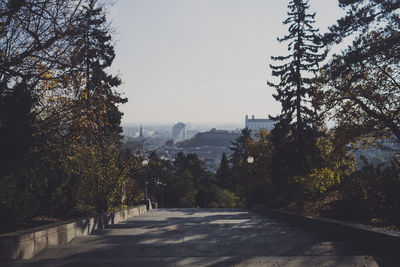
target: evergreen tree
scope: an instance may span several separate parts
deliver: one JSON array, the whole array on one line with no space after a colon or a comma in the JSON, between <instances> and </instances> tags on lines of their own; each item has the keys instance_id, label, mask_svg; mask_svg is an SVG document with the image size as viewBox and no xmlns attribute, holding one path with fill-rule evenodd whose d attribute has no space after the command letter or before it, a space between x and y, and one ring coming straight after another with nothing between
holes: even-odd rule
<instances>
[{"instance_id":1,"label":"evergreen tree","mask_svg":"<svg viewBox=\"0 0 400 267\"><path fill-rule=\"evenodd\" d=\"M1 84L0 93L0 159L1 163L0 168L0 180L9 172L17 169L21 169L26 163L27 157L32 149L38 142L37 138L34 134L37 122L35 117L32 111L32 107L35 105L35 101L25 83L21 83L14 86L13 90L6 90Z\"/></svg>"},{"instance_id":2,"label":"evergreen tree","mask_svg":"<svg viewBox=\"0 0 400 267\"><path fill-rule=\"evenodd\" d=\"M238 137L232 144L231 148L230 148L233 152L231 156L231 160L234 165L236 165L242 161L246 161L248 156L248 152L247 147L248 149L248 143L250 142L251 138L251 130L247 128L243 128L241 132L241 136Z\"/></svg>"},{"instance_id":3,"label":"evergreen tree","mask_svg":"<svg viewBox=\"0 0 400 267\"><path fill-rule=\"evenodd\" d=\"M33 166L32 161L36 161L33 154L34 148L38 142L37 137L33 134L36 126L36 121L32 109L34 101L25 84L21 83L14 86L13 90L6 90L4 84L0 84L0 163L0 217L4 219L0 232L13 228L20 217L18 215L22 214L26 217L33 209L31 205L32 201L27 201L26 195L31 193L33 185L29 176L23 175L25 168Z\"/></svg>"},{"instance_id":4,"label":"evergreen tree","mask_svg":"<svg viewBox=\"0 0 400 267\"><path fill-rule=\"evenodd\" d=\"M77 179L77 187L81 190L77 190L77 204L82 205L89 205L95 207L97 211L103 211L112 207L116 201L112 200L115 196L115 187L125 179L125 175L119 168L118 164L122 135L122 129L120 125L122 114L118 108L118 104L127 102L114 89L122 83L119 78L108 73L107 70L111 65L115 57L111 36L111 30L106 20L103 3L101 0L85 0L79 16L73 25L75 30L73 46L70 56L70 63L73 67L73 71L65 77L70 85L72 82L75 95L71 121L69 129L73 149L76 143L80 143L85 151L91 152L86 157L88 168ZM97 166L90 171L90 164Z\"/></svg>"},{"instance_id":5,"label":"evergreen tree","mask_svg":"<svg viewBox=\"0 0 400 267\"><path fill-rule=\"evenodd\" d=\"M174 172L178 175L183 175L184 172L186 168L186 157L184 153L182 152L178 152L175 157L174 166Z\"/></svg>"},{"instance_id":6,"label":"evergreen tree","mask_svg":"<svg viewBox=\"0 0 400 267\"><path fill-rule=\"evenodd\" d=\"M286 56L270 57L274 60L281 63L277 65L270 65L273 76L278 77L281 81L277 84L268 81L268 85L273 87L278 91L273 97L282 104L282 109L281 114L273 118L277 123L272 133L272 139L275 149L273 160L273 168L277 168L276 174L280 173L286 177L296 175L303 175L307 173L315 163L318 154L315 146L319 121L316 107L313 104L313 90L312 80L319 69L319 65L326 57L326 51L322 52L323 44L317 30L312 27L315 22L315 13L311 14L308 12L309 6L307 0L291 0L288 6L289 10L288 17L283 23L289 26L287 35L280 39L278 37L278 42L288 42L288 49L290 53ZM275 177L275 179L283 179L283 177Z\"/></svg>"},{"instance_id":7,"label":"evergreen tree","mask_svg":"<svg viewBox=\"0 0 400 267\"><path fill-rule=\"evenodd\" d=\"M313 90L311 83L311 79L319 69L319 64L326 58L326 52L319 53L324 46L318 34L318 30L313 28L315 13L311 14L308 13L309 6L307 0L292 0L288 6L289 10L288 17L283 23L289 26L289 34L278 40L280 42L289 42L288 47L290 54L286 56L270 57L275 61L282 62L278 65L270 65L272 71L272 75L280 78L280 82L276 84L268 81L268 85L273 87L278 91L273 97L282 104L282 114L273 119L279 121L285 120L290 122L295 121L296 136L299 136L304 127L313 125L315 117L315 112L310 105L312 104Z\"/></svg>"},{"instance_id":8,"label":"evergreen tree","mask_svg":"<svg viewBox=\"0 0 400 267\"><path fill-rule=\"evenodd\" d=\"M217 171L216 176L217 184L222 188L230 188L233 186L229 185L230 173L230 171L228 159L225 153L223 153L221 159L220 166Z\"/></svg>"},{"instance_id":9,"label":"evergreen tree","mask_svg":"<svg viewBox=\"0 0 400 267\"><path fill-rule=\"evenodd\" d=\"M122 128L120 125L122 114L119 110L117 104L124 103L128 102L112 89L120 85L121 81L118 77L107 73L106 69L110 67L115 57L114 46L113 48L110 32L103 9L96 0L88 0L76 27L80 30L75 42L75 47L72 53L71 59L72 63L76 67L79 72L84 72L86 81L85 86L78 88L79 100L85 106L87 114L84 115L92 118L94 124L91 130L95 132L95 138L103 144L106 140L121 141Z\"/></svg>"},{"instance_id":10,"label":"evergreen tree","mask_svg":"<svg viewBox=\"0 0 400 267\"><path fill-rule=\"evenodd\" d=\"M230 161L231 161L233 165L231 175L228 184L229 188L227 189L231 191L236 191L241 190L242 183L247 183L247 179L245 182L244 180L247 176L248 170L246 167L247 159L249 155L248 152L248 146L251 139L251 130L247 128L244 128L241 135L232 143L232 147L230 148L233 152L230 157Z\"/></svg>"},{"instance_id":11,"label":"evergreen tree","mask_svg":"<svg viewBox=\"0 0 400 267\"><path fill-rule=\"evenodd\" d=\"M391 0L339 0L339 6L346 10L346 15L338 20L336 24L330 27L330 31L324 35L325 42L330 44L343 42L343 39L355 33L359 33L361 37L371 31L391 32L393 34L398 32L399 24L398 10L400 9L400 2ZM398 38L398 36L393 36L394 38ZM389 44L393 42L388 42Z\"/></svg>"}]
</instances>

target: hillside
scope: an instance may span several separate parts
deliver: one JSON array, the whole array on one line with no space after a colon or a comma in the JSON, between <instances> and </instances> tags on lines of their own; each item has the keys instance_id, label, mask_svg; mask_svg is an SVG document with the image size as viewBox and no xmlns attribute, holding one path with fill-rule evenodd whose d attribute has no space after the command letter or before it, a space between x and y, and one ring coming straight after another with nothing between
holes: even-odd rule
<instances>
[{"instance_id":1,"label":"hillside","mask_svg":"<svg viewBox=\"0 0 400 267\"><path fill-rule=\"evenodd\" d=\"M239 137L241 133L213 129L207 132L202 132L197 134L193 137L190 139L184 141L177 144L178 147L187 148L191 147L212 146L223 146L227 147L231 146L231 142L235 141L235 139Z\"/></svg>"}]
</instances>

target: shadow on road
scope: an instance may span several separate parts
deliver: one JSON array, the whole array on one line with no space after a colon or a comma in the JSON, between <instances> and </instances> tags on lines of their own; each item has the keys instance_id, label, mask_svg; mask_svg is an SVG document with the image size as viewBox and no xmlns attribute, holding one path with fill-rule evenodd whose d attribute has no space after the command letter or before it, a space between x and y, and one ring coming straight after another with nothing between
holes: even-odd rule
<instances>
[{"instance_id":1,"label":"shadow on road","mask_svg":"<svg viewBox=\"0 0 400 267\"><path fill-rule=\"evenodd\" d=\"M161 209L154 210L98 232L91 236L80 237L76 238L66 246L53 247L49 248L32 260L11 263L6 266L131 266L282 266L400 266L393 261L384 257L371 256L364 250L352 244L338 240L327 240L321 235L285 224L244 210L222 209Z\"/></svg>"}]
</instances>

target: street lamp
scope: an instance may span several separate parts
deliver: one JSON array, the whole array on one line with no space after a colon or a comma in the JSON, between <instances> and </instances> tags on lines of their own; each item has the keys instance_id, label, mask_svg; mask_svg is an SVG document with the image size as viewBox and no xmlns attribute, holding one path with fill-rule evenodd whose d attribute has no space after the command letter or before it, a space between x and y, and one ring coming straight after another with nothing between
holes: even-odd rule
<instances>
[{"instance_id":1,"label":"street lamp","mask_svg":"<svg viewBox=\"0 0 400 267\"><path fill-rule=\"evenodd\" d=\"M248 208L250 211L250 205L252 194L252 183L250 169L249 172L249 189L248 204ZM254 162L254 158L250 156L247 159L247 161L249 165L253 163Z\"/></svg>"},{"instance_id":2,"label":"street lamp","mask_svg":"<svg viewBox=\"0 0 400 267\"><path fill-rule=\"evenodd\" d=\"M164 200L165 196L164 195L164 191L167 185L165 182L166 178L167 166L169 160L168 155L163 155L159 158L163 161L164 161L164 167L162 168L163 172L163 177L164 182L159 181L159 185L161 185L162 186L161 191L161 207L164 208L165 208L165 204Z\"/></svg>"},{"instance_id":3,"label":"street lamp","mask_svg":"<svg viewBox=\"0 0 400 267\"><path fill-rule=\"evenodd\" d=\"M159 180L157 180L156 183L159 186L161 186L161 207L164 208L165 208L164 203L164 190L167 184L162 182Z\"/></svg>"},{"instance_id":4,"label":"street lamp","mask_svg":"<svg viewBox=\"0 0 400 267\"><path fill-rule=\"evenodd\" d=\"M147 209L149 208L148 205L148 200L147 185L147 179L146 166L148 165L149 161L147 160L143 160L142 163L143 169L144 167L145 181L145 201Z\"/></svg>"}]
</instances>

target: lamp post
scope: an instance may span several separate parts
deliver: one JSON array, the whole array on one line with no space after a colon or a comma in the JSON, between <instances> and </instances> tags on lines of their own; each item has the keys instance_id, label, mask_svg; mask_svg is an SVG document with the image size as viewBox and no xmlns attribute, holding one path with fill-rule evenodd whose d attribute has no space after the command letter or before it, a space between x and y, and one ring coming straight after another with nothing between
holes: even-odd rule
<instances>
[{"instance_id":1,"label":"lamp post","mask_svg":"<svg viewBox=\"0 0 400 267\"><path fill-rule=\"evenodd\" d=\"M164 200L165 196L164 195L164 191L167 185L165 182L166 178L166 177L165 173L167 172L167 168L166 166L168 162L169 159L168 156L163 155L159 158L163 161L164 161L164 167L162 168L163 172L163 177L164 182L161 182L160 180L159 185L161 185L162 186L161 191L161 204L162 208L165 208L165 204Z\"/></svg>"},{"instance_id":2,"label":"lamp post","mask_svg":"<svg viewBox=\"0 0 400 267\"><path fill-rule=\"evenodd\" d=\"M148 208L150 208L146 206L148 206L148 201L147 186L147 177L146 168L149 162L148 160L143 160L142 163L142 165L144 168L145 182L144 180L145 188L145 199L146 207Z\"/></svg>"},{"instance_id":3,"label":"lamp post","mask_svg":"<svg viewBox=\"0 0 400 267\"><path fill-rule=\"evenodd\" d=\"M251 199L252 195L252 186L251 173L249 169L249 188L248 205L248 209L250 210ZM247 159L247 161L249 165L249 166L254 162L254 158L250 156Z\"/></svg>"},{"instance_id":4,"label":"lamp post","mask_svg":"<svg viewBox=\"0 0 400 267\"><path fill-rule=\"evenodd\" d=\"M166 196L165 191L167 184L165 183L163 184L162 193L162 208L166 208L166 202L165 204L166 200Z\"/></svg>"},{"instance_id":5,"label":"lamp post","mask_svg":"<svg viewBox=\"0 0 400 267\"><path fill-rule=\"evenodd\" d=\"M164 183L159 180L158 181L157 179L156 184L161 187L161 207L164 208L165 208L164 203L164 190L166 186L166 183Z\"/></svg>"}]
</instances>

